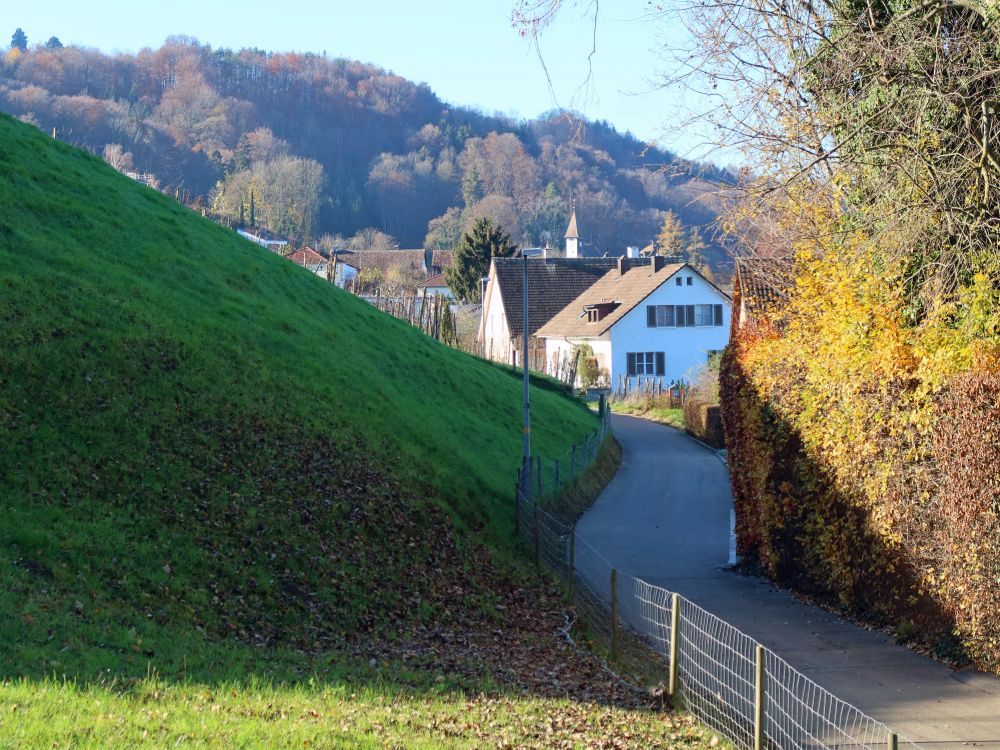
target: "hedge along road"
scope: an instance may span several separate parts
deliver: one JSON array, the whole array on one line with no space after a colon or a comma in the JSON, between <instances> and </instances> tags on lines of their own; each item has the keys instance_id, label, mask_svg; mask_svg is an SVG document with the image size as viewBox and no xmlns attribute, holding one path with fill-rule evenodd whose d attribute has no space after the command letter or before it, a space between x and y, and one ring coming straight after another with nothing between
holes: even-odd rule
<instances>
[{"instance_id":1,"label":"hedge along road","mask_svg":"<svg viewBox=\"0 0 1000 750\"><path fill-rule=\"evenodd\" d=\"M678 430L635 417L613 415L613 432L623 448L622 467L591 509L577 523L577 533L621 571L684 596L751 636L824 688L882 722L909 739L929 747L942 743L975 741L1000 748L1000 678L971 671L956 672L939 663L895 644L888 636L860 628L820 608L804 604L762 579L744 576L725 569L730 556L731 492L727 468L718 456Z\"/></svg>"}]
</instances>

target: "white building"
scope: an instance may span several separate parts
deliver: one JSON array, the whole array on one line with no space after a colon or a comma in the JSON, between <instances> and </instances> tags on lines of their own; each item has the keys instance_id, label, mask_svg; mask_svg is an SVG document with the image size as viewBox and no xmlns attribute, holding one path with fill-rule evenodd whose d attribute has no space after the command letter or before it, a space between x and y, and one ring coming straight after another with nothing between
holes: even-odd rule
<instances>
[{"instance_id":1,"label":"white building","mask_svg":"<svg viewBox=\"0 0 1000 750\"><path fill-rule=\"evenodd\" d=\"M288 241L278 237L260 229L252 230L237 229L237 233L243 237L274 252L280 253L282 249L288 245Z\"/></svg>"},{"instance_id":2,"label":"white building","mask_svg":"<svg viewBox=\"0 0 1000 750\"><path fill-rule=\"evenodd\" d=\"M560 373L567 361L576 356L576 347L586 343L592 348L599 368L607 371L611 387L618 390L627 378L631 388L639 378L655 378L665 386L690 379L697 367L722 350L729 341L732 299L686 263L665 264L662 257L652 256L637 267L626 258L619 259L618 267L608 272L538 330L536 336L545 340L546 371L552 374Z\"/></svg>"}]
</instances>

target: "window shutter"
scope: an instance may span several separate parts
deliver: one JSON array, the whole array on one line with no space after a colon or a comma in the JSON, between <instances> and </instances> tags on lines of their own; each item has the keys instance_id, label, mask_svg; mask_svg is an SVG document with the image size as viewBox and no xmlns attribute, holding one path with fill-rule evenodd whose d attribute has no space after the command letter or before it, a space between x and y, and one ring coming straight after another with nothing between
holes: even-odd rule
<instances>
[{"instance_id":1,"label":"window shutter","mask_svg":"<svg viewBox=\"0 0 1000 750\"><path fill-rule=\"evenodd\" d=\"M686 323L688 326L692 326L696 325L695 316L695 305L686 305Z\"/></svg>"},{"instance_id":2,"label":"window shutter","mask_svg":"<svg viewBox=\"0 0 1000 750\"><path fill-rule=\"evenodd\" d=\"M714 306L714 326L723 326L723 307L720 303Z\"/></svg>"},{"instance_id":3,"label":"window shutter","mask_svg":"<svg viewBox=\"0 0 1000 750\"><path fill-rule=\"evenodd\" d=\"M627 374L631 377L636 375L636 354L631 352L627 354Z\"/></svg>"},{"instance_id":4,"label":"window shutter","mask_svg":"<svg viewBox=\"0 0 1000 750\"><path fill-rule=\"evenodd\" d=\"M656 319L656 307L651 305L647 307L647 327L651 328L656 327L657 322Z\"/></svg>"},{"instance_id":5,"label":"window shutter","mask_svg":"<svg viewBox=\"0 0 1000 750\"><path fill-rule=\"evenodd\" d=\"M663 376L665 372L665 352L656 352L655 357L655 374L658 376Z\"/></svg>"}]
</instances>

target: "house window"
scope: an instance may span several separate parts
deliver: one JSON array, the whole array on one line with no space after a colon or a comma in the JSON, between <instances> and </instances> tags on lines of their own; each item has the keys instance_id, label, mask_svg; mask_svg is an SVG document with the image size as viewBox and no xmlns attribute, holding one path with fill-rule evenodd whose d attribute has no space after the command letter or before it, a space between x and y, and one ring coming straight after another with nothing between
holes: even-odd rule
<instances>
[{"instance_id":1,"label":"house window","mask_svg":"<svg viewBox=\"0 0 1000 750\"><path fill-rule=\"evenodd\" d=\"M651 328L670 327L690 327L723 326L723 305L701 304L699 305L647 305L647 327Z\"/></svg>"},{"instance_id":2,"label":"house window","mask_svg":"<svg viewBox=\"0 0 1000 750\"><path fill-rule=\"evenodd\" d=\"M711 366L717 364L722 354L722 350L707 350L707 363Z\"/></svg>"},{"instance_id":3,"label":"house window","mask_svg":"<svg viewBox=\"0 0 1000 750\"><path fill-rule=\"evenodd\" d=\"M677 286L681 286L683 284L683 280L682 277L678 276L677 278L676 276L676 284Z\"/></svg>"},{"instance_id":4,"label":"house window","mask_svg":"<svg viewBox=\"0 0 1000 750\"><path fill-rule=\"evenodd\" d=\"M627 369L629 377L637 376L656 375L663 376L665 369L665 356L664 352L629 352L627 355Z\"/></svg>"},{"instance_id":5,"label":"house window","mask_svg":"<svg viewBox=\"0 0 1000 750\"><path fill-rule=\"evenodd\" d=\"M693 283L693 277L689 276L687 277L686 278L686 282L688 286L691 286Z\"/></svg>"}]
</instances>

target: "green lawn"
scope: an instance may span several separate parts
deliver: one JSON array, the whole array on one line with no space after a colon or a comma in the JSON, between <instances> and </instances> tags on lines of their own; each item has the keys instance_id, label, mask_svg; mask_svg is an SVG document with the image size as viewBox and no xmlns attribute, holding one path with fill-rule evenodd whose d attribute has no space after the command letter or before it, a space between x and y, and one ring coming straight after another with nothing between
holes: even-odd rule
<instances>
[{"instance_id":1,"label":"green lawn","mask_svg":"<svg viewBox=\"0 0 1000 750\"><path fill-rule=\"evenodd\" d=\"M682 409L665 406L656 399L648 399L633 401L610 401L612 412L639 416L683 430L685 428Z\"/></svg>"},{"instance_id":2,"label":"green lawn","mask_svg":"<svg viewBox=\"0 0 1000 750\"><path fill-rule=\"evenodd\" d=\"M445 347L310 274L111 170L102 161L0 115L0 513L0 746L208 745L215 738L234 746L382 746L383 738L407 746L475 746L478 732L441 728L481 712L489 737L526 737L540 720L588 703L588 685L602 674L584 655L561 649L559 602L535 603L513 543L513 484L521 448L521 386L516 374ZM593 413L541 380L532 395L535 450L552 457L598 425ZM603 691L591 720L613 722L626 715L653 733L673 719ZM551 690L552 678L530 680L532 650L547 654L550 672L569 662L593 677Z\"/></svg>"}]
</instances>

